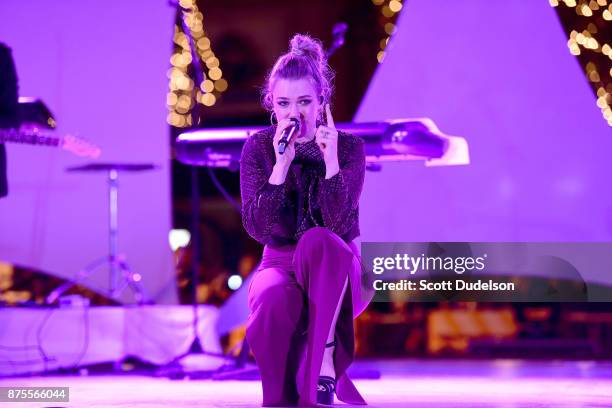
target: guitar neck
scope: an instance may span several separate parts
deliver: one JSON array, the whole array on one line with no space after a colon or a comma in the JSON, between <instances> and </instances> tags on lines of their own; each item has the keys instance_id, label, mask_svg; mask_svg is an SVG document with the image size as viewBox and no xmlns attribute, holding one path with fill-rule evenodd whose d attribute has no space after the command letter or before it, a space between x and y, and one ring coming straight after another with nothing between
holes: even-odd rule
<instances>
[{"instance_id":1,"label":"guitar neck","mask_svg":"<svg viewBox=\"0 0 612 408\"><path fill-rule=\"evenodd\" d=\"M38 145L55 146L59 146L63 143L61 138L47 133L36 130L30 131L24 131L12 128L10 129L0 129L0 143L10 142L15 143Z\"/></svg>"}]
</instances>

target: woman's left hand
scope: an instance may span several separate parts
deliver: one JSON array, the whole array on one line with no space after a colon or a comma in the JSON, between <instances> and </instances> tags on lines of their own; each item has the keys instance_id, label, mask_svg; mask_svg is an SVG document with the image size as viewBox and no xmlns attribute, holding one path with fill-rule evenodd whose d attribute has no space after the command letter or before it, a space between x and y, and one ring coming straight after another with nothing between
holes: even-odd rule
<instances>
[{"instance_id":1,"label":"woman's left hand","mask_svg":"<svg viewBox=\"0 0 612 408\"><path fill-rule=\"evenodd\" d=\"M339 172L338 155L337 151L338 139L338 133L335 127L334 121L331 114L330 105L328 104L325 105L327 120L327 126L322 125L318 127L315 136L316 142L322 152L326 168L326 179L332 177Z\"/></svg>"}]
</instances>

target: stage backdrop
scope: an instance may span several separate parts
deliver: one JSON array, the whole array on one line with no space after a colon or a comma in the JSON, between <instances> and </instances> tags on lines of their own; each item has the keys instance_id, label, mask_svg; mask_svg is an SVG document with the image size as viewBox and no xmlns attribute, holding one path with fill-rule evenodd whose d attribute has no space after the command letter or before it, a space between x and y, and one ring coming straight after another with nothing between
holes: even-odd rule
<instances>
[{"instance_id":1,"label":"stage backdrop","mask_svg":"<svg viewBox=\"0 0 612 408\"><path fill-rule=\"evenodd\" d=\"M486 1L464 0L450 2L411 0L405 4L398 22L398 29L355 117L355 121L372 121L392 118L431 117L446 134L465 137L470 146L471 165L427 168L420 162L385 164L381 173L367 173L361 208L362 241L610 241L612 237L612 130L603 119L593 93L577 60L568 51L567 38L553 8L545 1ZM598 280L610 283L612 277L602 274Z\"/></svg>"},{"instance_id":2,"label":"stage backdrop","mask_svg":"<svg viewBox=\"0 0 612 408\"><path fill-rule=\"evenodd\" d=\"M0 1L0 40L12 48L19 77L20 95L38 97L44 100L56 116L59 130L88 138L102 148L104 154L97 162L153 163L160 166L157 171L119 175L119 247L134 270L142 274L144 285L149 295L159 302L176 303L175 284L167 235L171 226L169 144L165 99L175 11L165 0L131 2L99 0L86 2L27 0ZM66 173L65 168L92 162L60 150L36 146L8 145L9 197L0 200L0 260L37 268L68 279L89 262L107 253L108 243L107 234L108 212L107 186L104 174ZM107 287L108 270L100 270L87 282L94 288ZM125 291L126 302L131 298Z\"/></svg>"}]
</instances>

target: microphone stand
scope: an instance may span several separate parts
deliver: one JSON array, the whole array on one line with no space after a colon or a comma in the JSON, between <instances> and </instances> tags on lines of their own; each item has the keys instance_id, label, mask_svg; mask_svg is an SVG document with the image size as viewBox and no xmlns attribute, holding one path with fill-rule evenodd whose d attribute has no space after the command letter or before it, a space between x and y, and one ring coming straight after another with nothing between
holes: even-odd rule
<instances>
[{"instance_id":1,"label":"microphone stand","mask_svg":"<svg viewBox=\"0 0 612 408\"><path fill-rule=\"evenodd\" d=\"M177 356L170 362L156 372L156 376L166 376L172 379L181 379L187 377L193 379L210 378L219 368L187 371L180 361L189 356L212 357L226 359L225 355L221 353L215 353L206 351L201 342L198 335L199 318L197 296L197 290L199 279L199 266L201 258L201 253L200 249L201 241L199 226L200 195L198 177L198 170L196 166L191 166L191 204L192 208L191 221L191 234L192 256L191 268L192 276L192 311L193 315L192 326L194 338L189 348L183 353ZM181 23L183 30L189 41L196 84L200 84L203 79L201 62L189 27L186 23L184 13L188 9L183 9L177 0L171 0L170 4L180 9L181 15ZM189 130L196 129L201 111L201 104L196 101L193 110L192 123ZM195 93L199 85L195 85L193 91Z\"/></svg>"},{"instance_id":2,"label":"microphone stand","mask_svg":"<svg viewBox=\"0 0 612 408\"><path fill-rule=\"evenodd\" d=\"M334 54L336 50L343 46L345 41L345 35L349 25L343 22L338 22L333 26L332 31L332 42L330 46L326 52L326 58L328 59Z\"/></svg>"}]
</instances>

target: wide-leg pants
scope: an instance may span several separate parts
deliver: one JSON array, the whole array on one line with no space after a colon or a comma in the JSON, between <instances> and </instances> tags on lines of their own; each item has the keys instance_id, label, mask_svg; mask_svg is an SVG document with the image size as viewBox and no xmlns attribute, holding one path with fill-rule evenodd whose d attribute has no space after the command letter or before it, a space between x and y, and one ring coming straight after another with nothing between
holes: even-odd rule
<instances>
[{"instance_id":1,"label":"wide-leg pants","mask_svg":"<svg viewBox=\"0 0 612 408\"><path fill-rule=\"evenodd\" d=\"M353 319L366 308L373 294L362 283L362 270L358 250L354 243L347 244L339 237L324 227L316 227L307 231L296 245L276 248L265 246L261 266L255 273L249 288L249 306L251 311L247 325L247 338L261 373L264 406L316 405L316 390L325 344L344 285L348 276L350 290L346 291L336 325L336 338L338 342L334 355L334 363L337 381L336 392L339 399L350 404L366 404L346 374L346 370L353 360L354 348Z\"/></svg>"}]
</instances>

